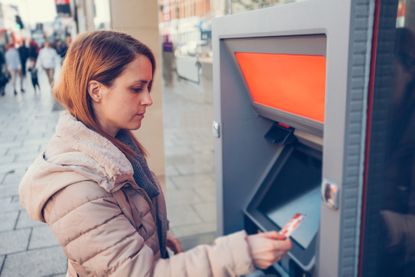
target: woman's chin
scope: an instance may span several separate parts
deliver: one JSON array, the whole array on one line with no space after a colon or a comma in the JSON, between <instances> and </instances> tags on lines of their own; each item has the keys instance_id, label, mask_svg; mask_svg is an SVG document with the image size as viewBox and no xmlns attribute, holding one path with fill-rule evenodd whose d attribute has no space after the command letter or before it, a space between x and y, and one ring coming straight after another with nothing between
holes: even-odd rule
<instances>
[{"instance_id":1,"label":"woman's chin","mask_svg":"<svg viewBox=\"0 0 415 277\"><path fill-rule=\"evenodd\" d=\"M129 130L136 130L140 128L141 126L141 119L139 122L135 122L131 123L128 127Z\"/></svg>"}]
</instances>

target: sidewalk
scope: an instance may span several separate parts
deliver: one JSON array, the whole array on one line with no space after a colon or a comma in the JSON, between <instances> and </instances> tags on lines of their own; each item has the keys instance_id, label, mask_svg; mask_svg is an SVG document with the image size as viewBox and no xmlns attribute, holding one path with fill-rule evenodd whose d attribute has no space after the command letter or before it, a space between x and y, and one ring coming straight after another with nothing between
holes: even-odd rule
<instances>
[{"instance_id":1,"label":"sidewalk","mask_svg":"<svg viewBox=\"0 0 415 277\"><path fill-rule=\"evenodd\" d=\"M66 271L66 259L62 250L45 224L35 222L30 219L24 210L19 207L18 190L18 185L27 167L41 150L52 134L59 114L52 110L54 106L47 81L40 75L42 92L35 94L28 79L26 82L26 93L14 96L11 87L7 88L5 96L0 98L0 216L0 276L63 276Z\"/></svg>"},{"instance_id":2,"label":"sidewalk","mask_svg":"<svg viewBox=\"0 0 415 277\"><path fill-rule=\"evenodd\" d=\"M216 186L214 170L214 138L211 132L211 126L213 117L212 92L206 89L207 84L195 84L182 80L175 79L172 86L164 87L164 134L166 161L166 168L167 210L173 233L180 238L185 250L201 243L211 243L216 233Z\"/></svg>"}]
</instances>

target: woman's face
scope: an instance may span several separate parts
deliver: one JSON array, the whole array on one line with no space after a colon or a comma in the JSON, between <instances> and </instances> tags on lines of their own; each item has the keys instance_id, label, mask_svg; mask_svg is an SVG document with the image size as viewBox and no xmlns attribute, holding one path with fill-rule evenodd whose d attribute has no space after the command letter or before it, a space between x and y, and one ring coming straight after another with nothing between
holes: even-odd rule
<instances>
[{"instance_id":1,"label":"woman's face","mask_svg":"<svg viewBox=\"0 0 415 277\"><path fill-rule=\"evenodd\" d=\"M99 90L99 101L94 100L94 95L92 95L93 101L92 101L95 114L101 127L111 136L115 136L120 129L134 130L140 128L146 110L152 103L152 99L150 92L152 81L152 66L150 60L143 55L138 55L133 61L127 65L123 72L113 82L112 86L108 87L100 85Z\"/></svg>"}]
</instances>

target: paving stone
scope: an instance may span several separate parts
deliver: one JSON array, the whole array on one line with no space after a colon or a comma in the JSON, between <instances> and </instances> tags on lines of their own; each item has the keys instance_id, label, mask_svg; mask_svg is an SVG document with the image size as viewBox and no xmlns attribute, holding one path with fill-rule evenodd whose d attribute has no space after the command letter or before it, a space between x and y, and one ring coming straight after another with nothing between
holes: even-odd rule
<instances>
[{"instance_id":1,"label":"paving stone","mask_svg":"<svg viewBox=\"0 0 415 277\"><path fill-rule=\"evenodd\" d=\"M5 155L9 148L8 146L4 146L4 145L0 143L0 155ZM1 138L1 134L0 136Z\"/></svg>"},{"instance_id":2,"label":"paving stone","mask_svg":"<svg viewBox=\"0 0 415 277\"><path fill-rule=\"evenodd\" d=\"M166 176L176 176L180 174L178 171L174 166L175 165L170 165L166 164L165 173Z\"/></svg>"},{"instance_id":3,"label":"paving stone","mask_svg":"<svg viewBox=\"0 0 415 277\"><path fill-rule=\"evenodd\" d=\"M30 227L34 227L45 226L46 223L44 223L37 221L32 220L29 216L25 210L21 210L20 213L16 227L16 229L26 228Z\"/></svg>"},{"instance_id":4,"label":"paving stone","mask_svg":"<svg viewBox=\"0 0 415 277\"><path fill-rule=\"evenodd\" d=\"M6 174L3 180L2 184L9 185L13 185L13 184L17 186L20 182L23 176L24 175L16 174Z\"/></svg>"},{"instance_id":5,"label":"paving stone","mask_svg":"<svg viewBox=\"0 0 415 277\"><path fill-rule=\"evenodd\" d=\"M2 272L2 277L11 276L15 277L20 276L24 277L29 276L33 277L61 275L67 270L67 263L63 251L60 247L52 247L50 248L38 249L16 254L8 255L5 261Z\"/></svg>"},{"instance_id":6,"label":"paving stone","mask_svg":"<svg viewBox=\"0 0 415 277\"><path fill-rule=\"evenodd\" d=\"M199 163L193 163L191 164L179 164L175 165L175 166L181 175L199 174L202 173L212 173L213 171L213 164Z\"/></svg>"},{"instance_id":7,"label":"paving stone","mask_svg":"<svg viewBox=\"0 0 415 277\"><path fill-rule=\"evenodd\" d=\"M11 163L15 161L16 155L12 154L8 154L10 155L2 155L0 161L0 165L7 164Z\"/></svg>"},{"instance_id":8,"label":"paving stone","mask_svg":"<svg viewBox=\"0 0 415 277\"><path fill-rule=\"evenodd\" d=\"M202 203L198 204L193 204L193 206L198 215L202 218L203 221L207 222L211 222L216 221L216 209L217 211L216 203Z\"/></svg>"},{"instance_id":9,"label":"paving stone","mask_svg":"<svg viewBox=\"0 0 415 277\"><path fill-rule=\"evenodd\" d=\"M216 202L217 196L216 191L217 193L217 190L215 186L212 186L208 187L202 187L193 189L195 190L195 191L200 197L203 201L204 202Z\"/></svg>"},{"instance_id":10,"label":"paving stone","mask_svg":"<svg viewBox=\"0 0 415 277\"><path fill-rule=\"evenodd\" d=\"M168 156L177 155L190 155L192 154L192 150L185 146L179 146L169 149L167 149L165 150L167 158Z\"/></svg>"},{"instance_id":11,"label":"paving stone","mask_svg":"<svg viewBox=\"0 0 415 277\"><path fill-rule=\"evenodd\" d=\"M0 188L1 191L0 196L0 201L2 201L1 199L10 197L16 195L18 195L18 185L16 184L8 184L6 185L1 185Z\"/></svg>"},{"instance_id":12,"label":"paving stone","mask_svg":"<svg viewBox=\"0 0 415 277\"><path fill-rule=\"evenodd\" d=\"M14 201L12 197L7 197L3 198L0 198L0 211L3 212L18 211L21 209L20 205L18 201ZM0 189L1 191L1 187L0 185Z\"/></svg>"},{"instance_id":13,"label":"paving stone","mask_svg":"<svg viewBox=\"0 0 415 277\"><path fill-rule=\"evenodd\" d=\"M197 234L180 238L180 241L184 251L188 250L200 245L212 245L216 237L216 232L212 232L210 233L205 233Z\"/></svg>"},{"instance_id":14,"label":"paving stone","mask_svg":"<svg viewBox=\"0 0 415 277\"><path fill-rule=\"evenodd\" d=\"M6 153L10 150L11 147L17 147L21 146L21 142L15 141L11 141L8 139L1 141L0 143L2 147L3 148L7 148Z\"/></svg>"},{"instance_id":15,"label":"paving stone","mask_svg":"<svg viewBox=\"0 0 415 277\"><path fill-rule=\"evenodd\" d=\"M13 154L18 155L16 154L25 155L35 155L39 153L39 151L38 146L34 146L28 145L30 146L23 146L11 148L10 149L8 153L8 155Z\"/></svg>"},{"instance_id":16,"label":"paving stone","mask_svg":"<svg viewBox=\"0 0 415 277\"><path fill-rule=\"evenodd\" d=\"M211 187L215 186L212 176L208 174L194 174L196 175L176 176L172 176L171 179L177 187L177 188L182 189L196 189L196 190L202 187Z\"/></svg>"},{"instance_id":17,"label":"paving stone","mask_svg":"<svg viewBox=\"0 0 415 277\"><path fill-rule=\"evenodd\" d=\"M25 169L21 169L19 170L12 170L8 172L3 175L3 178L0 178L0 184L7 184L16 183L16 180L18 184L19 182L24 175L26 171Z\"/></svg>"},{"instance_id":18,"label":"paving stone","mask_svg":"<svg viewBox=\"0 0 415 277\"><path fill-rule=\"evenodd\" d=\"M56 239L48 226L43 226L41 227L37 227L33 228L29 246L29 249L42 248L59 245Z\"/></svg>"},{"instance_id":19,"label":"paving stone","mask_svg":"<svg viewBox=\"0 0 415 277\"><path fill-rule=\"evenodd\" d=\"M24 162L28 164L29 165L36 159L40 152L36 152L38 153L18 154L16 156L15 161L18 162Z\"/></svg>"},{"instance_id":20,"label":"paving stone","mask_svg":"<svg viewBox=\"0 0 415 277\"><path fill-rule=\"evenodd\" d=\"M15 226L19 211L3 212L4 211L0 212L0 232L2 231L6 231L13 230L14 226Z\"/></svg>"},{"instance_id":21,"label":"paving stone","mask_svg":"<svg viewBox=\"0 0 415 277\"><path fill-rule=\"evenodd\" d=\"M32 146L33 148L38 147L43 143L46 141L43 139L26 139L28 140L23 140L22 145L25 146Z\"/></svg>"},{"instance_id":22,"label":"paving stone","mask_svg":"<svg viewBox=\"0 0 415 277\"><path fill-rule=\"evenodd\" d=\"M18 170L18 171L22 170L26 170L28 166L28 164L24 162L23 163L19 162L11 162L13 163L0 164L0 175L3 174L5 174L11 171L15 171Z\"/></svg>"},{"instance_id":23,"label":"paving stone","mask_svg":"<svg viewBox=\"0 0 415 277\"><path fill-rule=\"evenodd\" d=\"M194 155L190 155L187 153L184 155L171 155L171 154L166 157L166 163L192 163L194 162L196 157Z\"/></svg>"},{"instance_id":24,"label":"paving stone","mask_svg":"<svg viewBox=\"0 0 415 277\"><path fill-rule=\"evenodd\" d=\"M22 230L17 230L2 232L0 232L0 255L12 253L21 251L25 251L27 247L31 230L32 229L20 229Z\"/></svg>"},{"instance_id":25,"label":"paving stone","mask_svg":"<svg viewBox=\"0 0 415 277\"><path fill-rule=\"evenodd\" d=\"M171 226L171 231L172 229L173 234L179 238L198 234L212 232L216 232L217 228L216 222L204 222L202 223L185 225L175 226Z\"/></svg>"},{"instance_id":26,"label":"paving stone","mask_svg":"<svg viewBox=\"0 0 415 277\"><path fill-rule=\"evenodd\" d=\"M181 205L199 203L201 202L201 198L198 195L194 190L169 190L169 187L168 190L166 194L166 202L167 206Z\"/></svg>"},{"instance_id":27,"label":"paving stone","mask_svg":"<svg viewBox=\"0 0 415 277\"><path fill-rule=\"evenodd\" d=\"M202 223L201 219L198 215L193 209L190 205L180 205L176 206L173 206L168 208L168 215L170 222L170 227L185 225L195 224Z\"/></svg>"}]
</instances>

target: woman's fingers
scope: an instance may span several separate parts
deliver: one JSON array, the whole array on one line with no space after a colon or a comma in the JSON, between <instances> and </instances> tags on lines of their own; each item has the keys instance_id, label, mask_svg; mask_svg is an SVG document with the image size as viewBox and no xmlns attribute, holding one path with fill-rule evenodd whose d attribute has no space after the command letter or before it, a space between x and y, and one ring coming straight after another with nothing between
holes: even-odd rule
<instances>
[{"instance_id":1,"label":"woman's fingers","mask_svg":"<svg viewBox=\"0 0 415 277\"><path fill-rule=\"evenodd\" d=\"M176 240L173 241L176 249L176 254L179 253L183 252L183 251L180 241L176 239Z\"/></svg>"},{"instance_id":2,"label":"woman's fingers","mask_svg":"<svg viewBox=\"0 0 415 277\"><path fill-rule=\"evenodd\" d=\"M268 258L256 259L254 262L256 266L263 269L267 268L278 261L282 258L282 254L277 255L273 254L275 255L270 255L270 257Z\"/></svg>"},{"instance_id":3,"label":"woman's fingers","mask_svg":"<svg viewBox=\"0 0 415 277\"><path fill-rule=\"evenodd\" d=\"M167 247L172 250L175 254L183 252L183 250L180 241L172 235L168 235L167 238Z\"/></svg>"},{"instance_id":4,"label":"woman's fingers","mask_svg":"<svg viewBox=\"0 0 415 277\"><path fill-rule=\"evenodd\" d=\"M264 233L248 236L247 240L250 246L251 254L254 263L257 267L262 268L266 268L273 264L281 259L292 246L290 240L280 240L281 236L276 232L268 232Z\"/></svg>"},{"instance_id":5,"label":"woman's fingers","mask_svg":"<svg viewBox=\"0 0 415 277\"><path fill-rule=\"evenodd\" d=\"M274 249L277 250L285 251L285 252L291 249L292 248L292 244L290 240L286 239L287 240L274 240L273 243Z\"/></svg>"},{"instance_id":6,"label":"woman's fingers","mask_svg":"<svg viewBox=\"0 0 415 277\"><path fill-rule=\"evenodd\" d=\"M280 234L276 231L269 231L271 232L267 232L261 233L262 235L263 236L270 239L281 240L286 240L286 237L285 236Z\"/></svg>"},{"instance_id":7,"label":"woman's fingers","mask_svg":"<svg viewBox=\"0 0 415 277\"><path fill-rule=\"evenodd\" d=\"M183 250L180 241L170 232L168 232L167 235L167 247L172 250L175 254L183 252Z\"/></svg>"}]
</instances>

